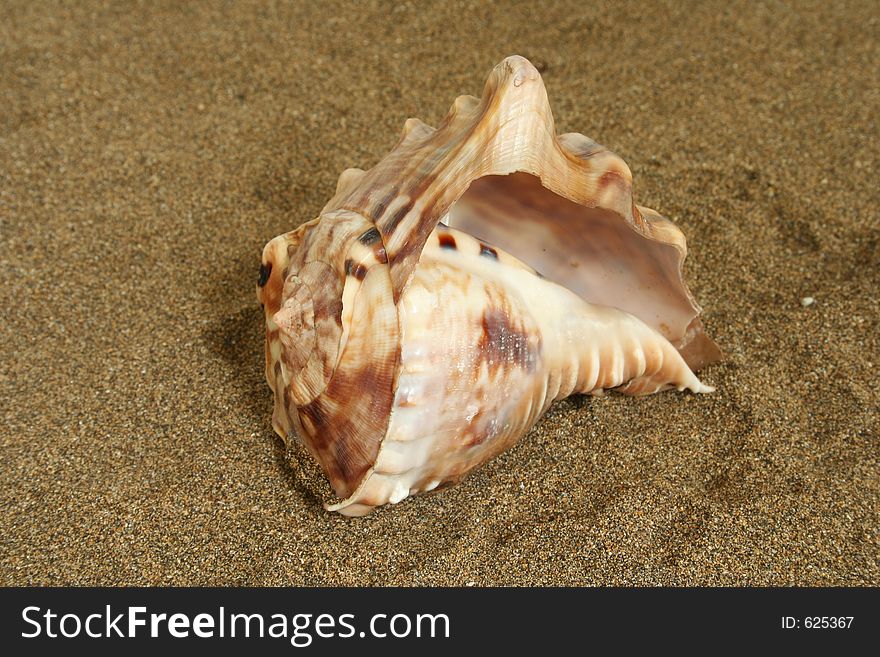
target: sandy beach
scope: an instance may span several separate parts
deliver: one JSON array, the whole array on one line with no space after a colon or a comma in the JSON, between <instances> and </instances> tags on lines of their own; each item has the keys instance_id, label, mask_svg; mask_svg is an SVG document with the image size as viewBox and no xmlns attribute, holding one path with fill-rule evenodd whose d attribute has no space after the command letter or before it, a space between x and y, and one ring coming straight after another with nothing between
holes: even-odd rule
<instances>
[{"instance_id":1,"label":"sandy beach","mask_svg":"<svg viewBox=\"0 0 880 657\"><path fill-rule=\"evenodd\" d=\"M880 585L880 455L877 369L880 365L880 189L877 184L880 87L880 19L874 2L430 3L78 3L12 2L0 5L0 300L0 409L0 585ZM351 519L323 511L330 487L304 448L287 449L271 428L272 398L263 373L263 318L254 293L261 248L269 239L317 216L345 167L369 168L393 147L408 116L436 125L461 93L479 95L491 67L511 53L528 57L542 72L560 133L580 131L621 155L633 170L636 201L676 221L689 239L685 276L703 311L704 324L728 357L699 374L718 390L707 395L667 392L647 397L574 397L557 404L518 445L450 489Z\"/></svg>"}]
</instances>

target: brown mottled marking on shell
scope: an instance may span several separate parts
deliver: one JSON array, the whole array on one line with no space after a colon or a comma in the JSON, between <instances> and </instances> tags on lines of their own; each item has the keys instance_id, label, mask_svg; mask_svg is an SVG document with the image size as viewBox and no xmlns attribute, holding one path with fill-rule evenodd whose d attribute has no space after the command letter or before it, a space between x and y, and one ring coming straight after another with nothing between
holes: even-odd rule
<instances>
[{"instance_id":1,"label":"brown mottled marking on shell","mask_svg":"<svg viewBox=\"0 0 880 657\"><path fill-rule=\"evenodd\" d=\"M331 320L337 324L341 323L342 302L340 298L334 298L317 298L313 300L313 309L315 321L317 323Z\"/></svg>"},{"instance_id":2,"label":"brown mottled marking on shell","mask_svg":"<svg viewBox=\"0 0 880 657\"><path fill-rule=\"evenodd\" d=\"M337 492L343 495L355 485L374 459L390 413L393 374L397 357L396 314L393 304L381 297L382 288L390 290L387 261L382 240L371 237L378 232L367 220L353 213L334 211L272 241L264 249L262 265L269 275L257 292L266 314L266 378L275 393L274 428L286 438L297 432L320 462ZM344 286L359 316L349 317L347 326L342 326ZM302 349L301 330L314 334L315 347ZM379 268L373 277L380 282L364 292L362 288L372 267ZM375 340L370 335L370 326L378 324L380 331ZM278 316L288 298L292 305ZM344 276L347 262L353 276Z\"/></svg>"},{"instance_id":3,"label":"brown mottled marking on shell","mask_svg":"<svg viewBox=\"0 0 880 657\"><path fill-rule=\"evenodd\" d=\"M338 494L345 495L356 485L374 459L390 414L398 347L396 311L391 300L387 259L381 237L367 220L353 212L333 211L293 232L278 237L264 248L263 265L269 275L263 286L258 286L258 296L264 305L267 322L266 345L267 380L276 397L273 425L286 439L296 432L318 459ZM353 307L344 312L343 299L348 299Z\"/></svg>"},{"instance_id":4,"label":"brown mottled marking on shell","mask_svg":"<svg viewBox=\"0 0 880 657\"><path fill-rule=\"evenodd\" d=\"M391 299L387 265L376 263L369 266L358 290L349 334L335 371L322 395L300 411L313 425L310 438L319 460L337 494L344 497L352 492L375 459L390 416L399 346L396 309ZM355 279L349 278L347 284L355 284Z\"/></svg>"},{"instance_id":5,"label":"brown mottled marking on shell","mask_svg":"<svg viewBox=\"0 0 880 657\"><path fill-rule=\"evenodd\" d=\"M453 235L447 234L438 234L438 241L440 248L456 249L456 241Z\"/></svg>"},{"instance_id":6,"label":"brown mottled marking on shell","mask_svg":"<svg viewBox=\"0 0 880 657\"><path fill-rule=\"evenodd\" d=\"M389 215L382 228L383 235L387 238L391 236L398 228L403 219L412 211L415 201L410 197L407 202L394 210L394 212ZM419 194L424 190L420 188L413 189L413 194Z\"/></svg>"},{"instance_id":7,"label":"brown mottled marking on shell","mask_svg":"<svg viewBox=\"0 0 880 657\"><path fill-rule=\"evenodd\" d=\"M480 245L480 255L492 258L496 260L498 259L498 253L496 249L488 245L481 242Z\"/></svg>"},{"instance_id":8,"label":"brown mottled marking on shell","mask_svg":"<svg viewBox=\"0 0 880 657\"><path fill-rule=\"evenodd\" d=\"M478 255L496 261L502 266L520 269L539 275L534 269L506 252L500 251L493 246L466 233L451 228L443 223L439 223L427 241L422 255L433 257L436 250L448 247L450 238L454 243L456 251L460 252L463 257Z\"/></svg>"},{"instance_id":9,"label":"brown mottled marking on shell","mask_svg":"<svg viewBox=\"0 0 880 657\"><path fill-rule=\"evenodd\" d=\"M598 187L603 190L610 185L621 182L623 181L619 173L615 171L605 171L599 178Z\"/></svg>"},{"instance_id":10,"label":"brown mottled marking on shell","mask_svg":"<svg viewBox=\"0 0 880 657\"><path fill-rule=\"evenodd\" d=\"M516 318L509 315L509 309L490 306L483 311L482 326L483 332L478 348L491 370L507 366L517 366L529 372L535 370L536 352L531 337L522 329Z\"/></svg>"},{"instance_id":11,"label":"brown mottled marking on shell","mask_svg":"<svg viewBox=\"0 0 880 657\"><path fill-rule=\"evenodd\" d=\"M271 262L266 264L261 264L260 266L258 280L257 284L260 288L264 287L268 280L271 273L272 266Z\"/></svg>"},{"instance_id":12,"label":"brown mottled marking on shell","mask_svg":"<svg viewBox=\"0 0 880 657\"><path fill-rule=\"evenodd\" d=\"M607 148L591 139L579 133L566 133L558 136L558 142L563 148L565 153L569 154L574 160L590 158L603 151L607 151Z\"/></svg>"},{"instance_id":13,"label":"brown mottled marking on shell","mask_svg":"<svg viewBox=\"0 0 880 657\"><path fill-rule=\"evenodd\" d=\"M339 302L343 282L332 266L320 261L311 261L298 270L291 273L284 285L282 306L272 319L279 329L278 337L282 346L282 364L286 372L297 373L290 376L288 384L293 399L299 404L305 403L320 394L331 376L337 360L341 325L341 306Z\"/></svg>"},{"instance_id":14,"label":"brown mottled marking on shell","mask_svg":"<svg viewBox=\"0 0 880 657\"><path fill-rule=\"evenodd\" d=\"M373 207L372 209L375 214L374 216L382 216L385 212L390 204L397 198L400 192L399 188L396 186L391 186L377 203Z\"/></svg>"},{"instance_id":15,"label":"brown mottled marking on shell","mask_svg":"<svg viewBox=\"0 0 880 657\"><path fill-rule=\"evenodd\" d=\"M387 254L380 234L377 228L373 227L358 238L359 243L365 246L372 248L374 257L377 262L384 264L388 262Z\"/></svg>"},{"instance_id":16,"label":"brown mottled marking on shell","mask_svg":"<svg viewBox=\"0 0 880 657\"><path fill-rule=\"evenodd\" d=\"M345 261L345 272L347 276L354 276L357 280L362 281L366 274L367 268L362 262L355 262L351 257Z\"/></svg>"}]
</instances>

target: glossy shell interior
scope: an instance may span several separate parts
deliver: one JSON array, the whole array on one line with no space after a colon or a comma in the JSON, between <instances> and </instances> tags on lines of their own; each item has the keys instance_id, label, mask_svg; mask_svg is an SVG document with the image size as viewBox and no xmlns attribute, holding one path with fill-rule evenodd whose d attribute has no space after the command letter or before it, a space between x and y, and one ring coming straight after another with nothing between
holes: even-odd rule
<instances>
[{"instance_id":1,"label":"glossy shell interior","mask_svg":"<svg viewBox=\"0 0 880 657\"><path fill-rule=\"evenodd\" d=\"M477 237L508 252L534 268L547 278L562 285L590 303L615 307L631 313L659 332L679 349L693 370L721 357L717 347L705 335L697 318L700 310L683 281L681 266L686 250L684 237L671 222L644 208L635 208L635 212L647 222L647 230L642 230L637 222L621 221L621 213L600 206L592 207L580 205L546 189L538 177L525 173L515 173L505 176L489 176L478 179L452 207L445 223ZM617 180L611 179L606 184L618 184Z\"/></svg>"}]
</instances>

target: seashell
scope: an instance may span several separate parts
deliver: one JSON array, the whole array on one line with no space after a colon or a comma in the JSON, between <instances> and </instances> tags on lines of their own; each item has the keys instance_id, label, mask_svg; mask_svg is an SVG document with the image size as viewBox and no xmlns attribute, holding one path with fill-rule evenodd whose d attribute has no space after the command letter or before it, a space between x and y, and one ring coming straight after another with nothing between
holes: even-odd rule
<instances>
[{"instance_id":1,"label":"seashell","mask_svg":"<svg viewBox=\"0 0 880 657\"><path fill-rule=\"evenodd\" d=\"M266 377L275 397L273 427L286 441L298 436L321 465L340 501L327 509L354 516L457 481L474 468L509 448L533 426L553 401L577 393L597 394L609 389L636 395L668 389L711 392L691 371L721 357L698 319L700 309L681 278L686 238L672 222L633 202L630 170L620 158L581 134L556 135L544 84L536 68L523 57L512 56L493 68L481 99L460 96L437 129L410 118L396 147L371 170L348 169L340 176L335 194L317 218L269 242L264 249L257 293L266 317Z\"/></svg>"}]
</instances>

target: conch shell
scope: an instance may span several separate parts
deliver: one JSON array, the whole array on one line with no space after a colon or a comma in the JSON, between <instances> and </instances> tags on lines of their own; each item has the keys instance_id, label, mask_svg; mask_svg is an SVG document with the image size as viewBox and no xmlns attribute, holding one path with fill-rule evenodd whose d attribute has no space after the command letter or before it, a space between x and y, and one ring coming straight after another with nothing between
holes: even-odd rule
<instances>
[{"instance_id":1,"label":"conch shell","mask_svg":"<svg viewBox=\"0 0 880 657\"><path fill-rule=\"evenodd\" d=\"M340 176L336 192L316 219L270 241L264 249L257 291L266 319L266 376L275 397L273 427L286 440L297 435L317 459L341 501L326 508L347 515L365 515L375 507L458 481L469 471L510 447L532 427L553 401L575 393L597 393L610 388L629 394L648 394L671 387L710 392L691 371L719 358L719 350L703 332L698 306L681 278L686 239L673 223L632 201L630 170L620 158L581 134L556 135L543 80L531 62L515 55L494 67L481 99L461 95L437 129L410 118L396 147L371 170L348 169Z\"/></svg>"}]
</instances>

